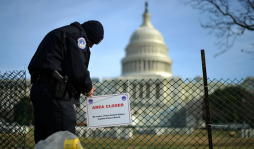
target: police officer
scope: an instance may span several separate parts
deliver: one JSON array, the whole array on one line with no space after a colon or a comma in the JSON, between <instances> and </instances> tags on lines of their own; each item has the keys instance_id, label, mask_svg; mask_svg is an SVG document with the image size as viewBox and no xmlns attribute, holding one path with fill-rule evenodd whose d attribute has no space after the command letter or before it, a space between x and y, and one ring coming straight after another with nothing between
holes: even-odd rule
<instances>
[{"instance_id":1,"label":"police officer","mask_svg":"<svg viewBox=\"0 0 254 149\"><path fill-rule=\"evenodd\" d=\"M40 140L44 140L49 136L58 131L69 131L75 134L76 116L73 103L79 106L79 99L81 93L87 96L92 96L94 92L95 88L93 87L88 68L90 56L90 48L92 48L94 44L99 44L104 36L104 30L102 25L99 21L91 20L81 24L77 22L72 23L72 24L55 29L48 33L41 42L28 67L29 72L31 75L31 83L33 84L31 89L30 96L34 109L34 137L36 145Z\"/></svg>"}]
</instances>

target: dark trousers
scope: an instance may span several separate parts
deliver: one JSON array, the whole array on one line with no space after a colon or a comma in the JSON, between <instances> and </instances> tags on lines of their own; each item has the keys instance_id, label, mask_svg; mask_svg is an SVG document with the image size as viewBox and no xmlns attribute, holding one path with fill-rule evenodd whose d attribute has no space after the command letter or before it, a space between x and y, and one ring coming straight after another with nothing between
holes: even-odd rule
<instances>
[{"instance_id":1,"label":"dark trousers","mask_svg":"<svg viewBox=\"0 0 254 149\"><path fill-rule=\"evenodd\" d=\"M70 98L67 92L66 92L64 97L62 98L64 99L55 99L54 94L54 86L50 86L48 82L46 81L39 81L32 86L30 94L30 97L33 104L34 112L34 135L35 143L37 144L40 140L44 140L51 135L56 132L61 131L69 131L75 134L76 116L76 115L72 100Z\"/></svg>"}]
</instances>

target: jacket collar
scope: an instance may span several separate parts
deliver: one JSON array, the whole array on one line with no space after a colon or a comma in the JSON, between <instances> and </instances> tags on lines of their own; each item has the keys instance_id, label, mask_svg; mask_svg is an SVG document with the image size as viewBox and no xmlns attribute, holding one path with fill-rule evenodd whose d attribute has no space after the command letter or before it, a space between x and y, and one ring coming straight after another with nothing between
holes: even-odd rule
<instances>
[{"instance_id":1,"label":"jacket collar","mask_svg":"<svg viewBox=\"0 0 254 149\"><path fill-rule=\"evenodd\" d=\"M81 30L85 32L85 31L79 22L74 22L69 25L74 25L75 26Z\"/></svg>"}]
</instances>

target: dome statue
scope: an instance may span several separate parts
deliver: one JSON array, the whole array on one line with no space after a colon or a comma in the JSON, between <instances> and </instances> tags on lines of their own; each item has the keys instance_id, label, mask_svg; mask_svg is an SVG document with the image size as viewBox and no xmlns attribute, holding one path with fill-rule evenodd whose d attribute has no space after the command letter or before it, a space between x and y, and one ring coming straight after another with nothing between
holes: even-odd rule
<instances>
[{"instance_id":1,"label":"dome statue","mask_svg":"<svg viewBox=\"0 0 254 149\"><path fill-rule=\"evenodd\" d=\"M168 49L164 42L163 36L158 30L154 28L150 21L150 14L148 11L148 6L146 1L145 11L143 15L143 22L141 26L132 34L130 41L125 50L126 52L126 57L122 59L122 77L149 78L163 77L165 78L172 77L171 69L172 61L170 57L168 57Z\"/></svg>"}]
</instances>

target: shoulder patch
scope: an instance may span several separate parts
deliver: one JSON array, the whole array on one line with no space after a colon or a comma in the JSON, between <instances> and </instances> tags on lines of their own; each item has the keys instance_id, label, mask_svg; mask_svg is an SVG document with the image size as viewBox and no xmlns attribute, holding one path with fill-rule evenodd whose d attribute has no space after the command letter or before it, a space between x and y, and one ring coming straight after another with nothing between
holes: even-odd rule
<instances>
[{"instance_id":1,"label":"shoulder patch","mask_svg":"<svg viewBox=\"0 0 254 149\"><path fill-rule=\"evenodd\" d=\"M77 43L78 47L83 50L84 49L86 48L86 41L83 37L79 37L81 38L78 38Z\"/></svg>"}]
</instances>

